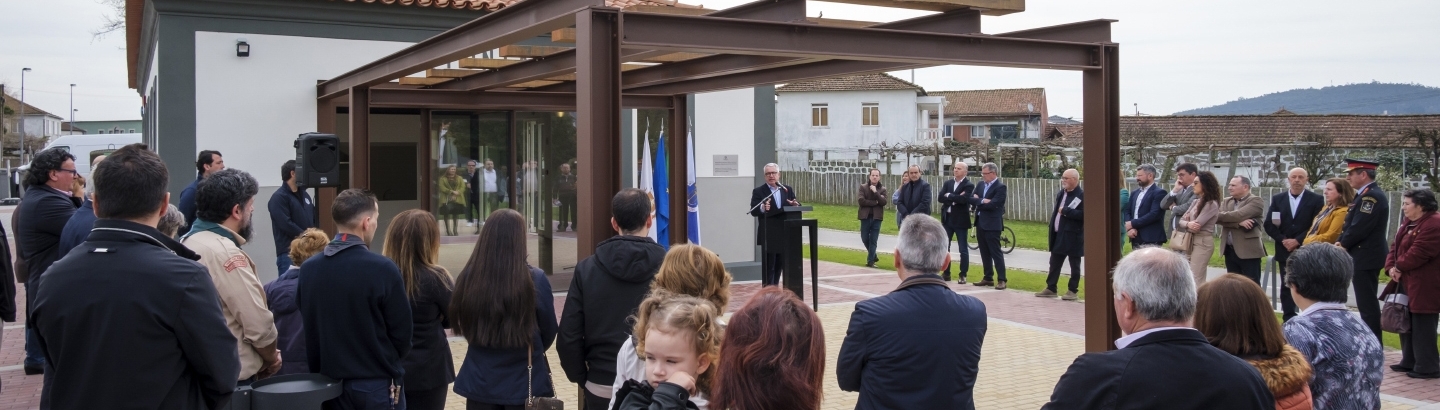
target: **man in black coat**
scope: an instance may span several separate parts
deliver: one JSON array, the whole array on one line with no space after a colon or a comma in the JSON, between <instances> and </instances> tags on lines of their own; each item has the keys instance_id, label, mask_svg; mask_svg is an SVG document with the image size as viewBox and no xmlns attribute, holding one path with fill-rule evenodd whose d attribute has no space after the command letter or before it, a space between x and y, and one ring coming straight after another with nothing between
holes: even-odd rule
<instances>
[{"instance_id":1,"label":"man in black coat","mask_svg":"<svg viewBox=\"0 0 1440 410\"><path fill-rule=\"evenodd\" d=\"M769 260L770 272L762 272L762 286L779 285L783 266L783 255L779 253L780 249L766 249L766 229L781 226L773 222L783 214L782 208L786 206L799 206L794 189L779 182L781 176L777 164L772 163L764 165L763 170L766 183L754 188L750 201L750 214L757 218L756 244L763 247L763 257Z\"/></svg>"},{"instance_id":2,"label":"man in black coat","mask_svg":"<svg viewBox=\"0 0 1440 410\"><path fill-rule=\"evenodd\" d=\"M952 168L953 179L945 181L937 197L937 201L941 204L941 221L947 233L947 252L950 248L948 244L956 242L960 243L958 250L960 255L958 283L962 284L966 283L969 264L968 231L972 225L969 201L965 199L973 195L974 185L967 179L968 165L962 161L957 161ZM943 274L943 279L947 281L951 280L951 267L947 265Z\"/></svg>"},{"instance_id":3,"label":"man in black coat","mask_svg":"<svg viewBox=\"0 0 1440 410\"><path fill-rule=\"evenodd\" d=\"M1375 183L1375 173L1379 163L1372 161L1347 159L1348 182L1356 191L1356 195L1345 220L1339 240L1336 244L1347 250L1354 262L1353 286L1356 297L1356 303L1362 319L1378 339L1381 338L1379 302L1377 298L1379 270L1384 267L1387 255L1388 200L1384 190Z\"/></svg>"},{"instance_id":4,"label":"man in black coat","mask_svg":"<svg viewBox=\"0 0 1440 410\"><path fill-rule=\"evenodd\" d=\"M1049 403L1041 408L1050 410L1073 409L1270 410L1275 408L1275 399L1257 369L1245 361L1211 345L1203 334L1191 327L1196 305L1196 290L1187 259L1181 254L1166 249L1150 247L1132 252L1116 264L1113 279L1117 299L1113 302L1120 329L1128 335L1115 341L1118 350L1083 354L1076 359L1055 386Z\"/></svg>"},{"instance_id":5,"label":"man in black coat","mask_svg":"<svg viewBox=\"0 0 1440 410\"><path fill-rule=\"evenodd\" d=\"M903 218L913 214L920 214L929 215L931 211L931 186L922 178L918 165L911 165L906 172L908 181L899 188L896 204L899 221L896 222L903 224Z\"/></svg>"},{"instance_id":6,"label":"man in black coat","mask_svg":"<svg viewBox=\"0 0 1440 410\"><path fill-rule=\"evenodd\" d=\"M1057 295L1057 287L1061 266L1068 259L1071 269L1071 276L1068 283L1068 292L1062 296L1062 300L1077 300L1079 283L1081 278L1080 264L1084 249L1083 236L1084 190L1079 187L1078 170L1068 169L1061 174L1062 189L1057 193L1048 228L1049 246L1051 254L1046 289L1035 296L1040 297L1053 297Z\"/></svg>"},{"instance_id":7,"label":"man in black coat","mask_svg":"<svg viewBox=\"0 0 1440 410\"><path fill-rule=\"evenodd\" d=\"M1168 241L1166 234L1165 227L1168 223L1165 217L1165 210L1160 206L1167 196L1166 191L1158 187L1155 181L1157 170L1153 165L1143 164L1138 167L1136 175L1137 188L1132 190L1128 202L1123 209L1122 218L1125 224L1126 234L1129 238L1133 248L1139 248L1146 245L1155 246L1162 245Z\"/></svg>"},{"instance_id":8,"label":"man in black coat","mask_svg":"<svg viewBox=\"0 0 1440 410\"><path fill-rule=\"evenodd\" d=\"M481 221L489 217L482 212L486 208L480 204L481 197L479 193L484 186L484 182L478 169L476 160L469 160L466 164L466 170L463 177L466 183L466 199L467 227L472 227L475 225L477 213Z\"/></svg>"},{"instance_id":9,"label":"man in black coat","mask_svg":"<svg viewBox=\"0 0 1440 410\"><path fill-rule=\"evenodd\" d=\"M617 355L622 345L629 336L632 323L628 321L645 297L666 253L665 249L646 236L652 221L650 199L644 191L632 187L618 192L612 199L612 226L619 234L598 244L594 254L577 263L560 320L555 349L568 380L584 386L584 409L603 409L608 408L616 375Z\"/></svg>"},{"instance_id":10,"label":"man in black coat","mask_svg":"<svg viewBox=\"0 0 1440 410\"><path fill-rule=\"evenodd\" d=\"M65 226L75 211L82 204L83 192L74 187L77 174L73 155L60 148L51 148L36 154L26 176L27 187L25 198L15 212L25 215L15 225L16 248L20 257L25 260L28 274L25 293L27 302L33 302L38 281L49 266L64 255L60 254L59 246ZM31 323L27 320L26 342L24 370L27 375L42 374L46 364L42 353L35 342Z\"/></svg>"},{"instance_id":11,"label":"man in black coat","mask_svg":"<svg viewBox=\"0 0 1440 410\"><path fill-rule=\"evenodd\" d=\"M939 222L928 216L914 215L903 222L894 256L897 273L902 279L900 286L889 294L857 303L839 353L836 374L841 390L860 392L855 409L974 409L973 390L987 325L986 305L971 296L955 294L937 274L950 260L949 252L941 246L940 237L946 232Z\"/></svg>"},{"instance_id":12,"label":"man in black coat","mask_svg":"<svg viewBox=\"0 0 1440 410\"><path fill-rule=\"evenodd\" d=\"M42 409L141 408L164 409L212 409L227 405L240 369L236 340L227 327L209 271L197 262L201 257L154 228L168 207L168 172L159 156L136 143L117 150L93 172L95 210L100 218L85 242L50 267L41 278L30 317L50 366L42 393Z\"/></svg>"},{"instance_id":13,"label":"man in black coat","mask_svg":"<svg viewBox=\"0 0 1440 410\"><path fill-rule=\"evenodd\" d=\"M1307 189L1309 185L1308 172L1303 168L1294 168L1288 173L1289 190L1272 196L1268 209L1263 217L1265 233L1276 243L1274 257L1281 275L1281 283L1285 283L1287 261L1290 254L1301 246L1316 217L1326 205L1323 196ZM1281 291L1283 319L1287 321L1297 315L1296 305L1290 293Z\"/></svg>"},{"instance_id":14,"label":"man in black coat","mask_svg":"<svg viewBox=\"0 0 1440 410\"><path fill-rule=\"evenodd\" d=\"M975 209L975 223L984 274L981 282L975 282L975 286L994 286L998 290L1007 289L1007 283L1004 256L1000 246L1000 235L1004 228L1003 219L1007 197L1007 187L999 179L1001 170L995 163L985 163L982 167L982 183L977 186L968 201ZM998 282L992 280L992 273L998 274Z\"/></svg>"}]
</instances>

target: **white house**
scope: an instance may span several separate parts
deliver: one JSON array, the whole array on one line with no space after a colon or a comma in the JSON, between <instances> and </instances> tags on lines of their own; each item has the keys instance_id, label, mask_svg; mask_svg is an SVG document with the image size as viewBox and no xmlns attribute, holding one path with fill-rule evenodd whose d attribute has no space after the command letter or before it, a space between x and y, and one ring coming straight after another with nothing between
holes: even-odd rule
<instances>
[{"instance_id":1,"label":"white house","mask_svg":"<svg viewBox=\"0 0 1440 410\"><path fill-rule=\"evenodd\" d=\"M62 125L64 119L48 112L37 108L29 104L25 104L25 110L23 118L24 125L23 129L27 138L37 138L48 139L62 135Z\"/></svg>"},{"instance_id":2,"label":"white house","mask_svg":"<svg viewBox=\"0 0 1440 410\"><path fill-rule=\"evenodd\" d=\"M835 77L791 83L777 89L776 147L782 167L795 170L809 170L809 161L840 160L878 160L878 153L871 153L882 146L891 146L938 140L942 134L938 119L931 117L946 105L944 96L929 96L920 86L883 73Z\"/></svg>"}]
</instances>

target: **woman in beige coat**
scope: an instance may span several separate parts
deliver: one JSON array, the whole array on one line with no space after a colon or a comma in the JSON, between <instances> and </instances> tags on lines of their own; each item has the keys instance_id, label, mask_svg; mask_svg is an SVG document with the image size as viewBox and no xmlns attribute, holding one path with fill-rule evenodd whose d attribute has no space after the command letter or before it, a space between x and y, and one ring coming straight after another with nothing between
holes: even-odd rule
<instances>
[{"instance_id":1,"label":"woman in beige coat","mask_svg":"<svg viewBox=\"0 0 1440 410\"><path fill-rule=\"evenodd\" d=\"M1181 226L1187 229L1192 234L1189 258L1191 267L1197 286L1206 282L1206 271L1215 247L1214 228L1219 214L1219 200L1222 196L1217 179L1214 174L1208 171L1201 171L1198 175L1197 183L1191 185L1196 195L1195 202L1187 213L1182 217Z\"/></svg>"}]
</instances>

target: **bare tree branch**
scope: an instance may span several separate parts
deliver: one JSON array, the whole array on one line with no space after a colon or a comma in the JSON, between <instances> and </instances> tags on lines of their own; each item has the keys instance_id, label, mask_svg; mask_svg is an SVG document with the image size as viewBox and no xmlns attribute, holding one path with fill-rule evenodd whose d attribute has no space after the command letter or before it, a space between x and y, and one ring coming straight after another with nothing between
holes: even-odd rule
<instances>
[{"instance_id":1,"label":"bare tree branch","mask_svg":"<svg viewBox=\"0 0 1440 410\"><path fill-rule=\"evenodd\" d=\"M111 11L105 14L103 24L99 27L91 31L94 40L103 39L106 35L125 28L126 14L126 0L96 0L101 4L107 6Z\"/></svg>"}]
</instances>

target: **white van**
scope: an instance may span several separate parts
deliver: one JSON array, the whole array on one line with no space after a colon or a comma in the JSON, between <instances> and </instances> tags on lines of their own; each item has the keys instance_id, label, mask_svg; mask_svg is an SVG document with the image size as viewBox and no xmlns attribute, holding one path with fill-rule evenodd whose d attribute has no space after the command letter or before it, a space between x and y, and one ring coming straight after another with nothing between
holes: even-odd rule
<instances>
[{"instance_id":1,"label":"white van","mask_svg":"<svg viewBox=\"0 0 1440 410\"><path fill-rule=\"evenodd\" d=\"M91 173L91 164L93 159L101 155L107 155L126 145L142 142L142 133L119 133L117 134L95 134L67 135L56 138L46 145L44 149L57 148L62 148L75 157L75 165L77 172L88 180ZM29 163L20 167L21 171L28 170Z\"/></svg>"}]
</instances>

